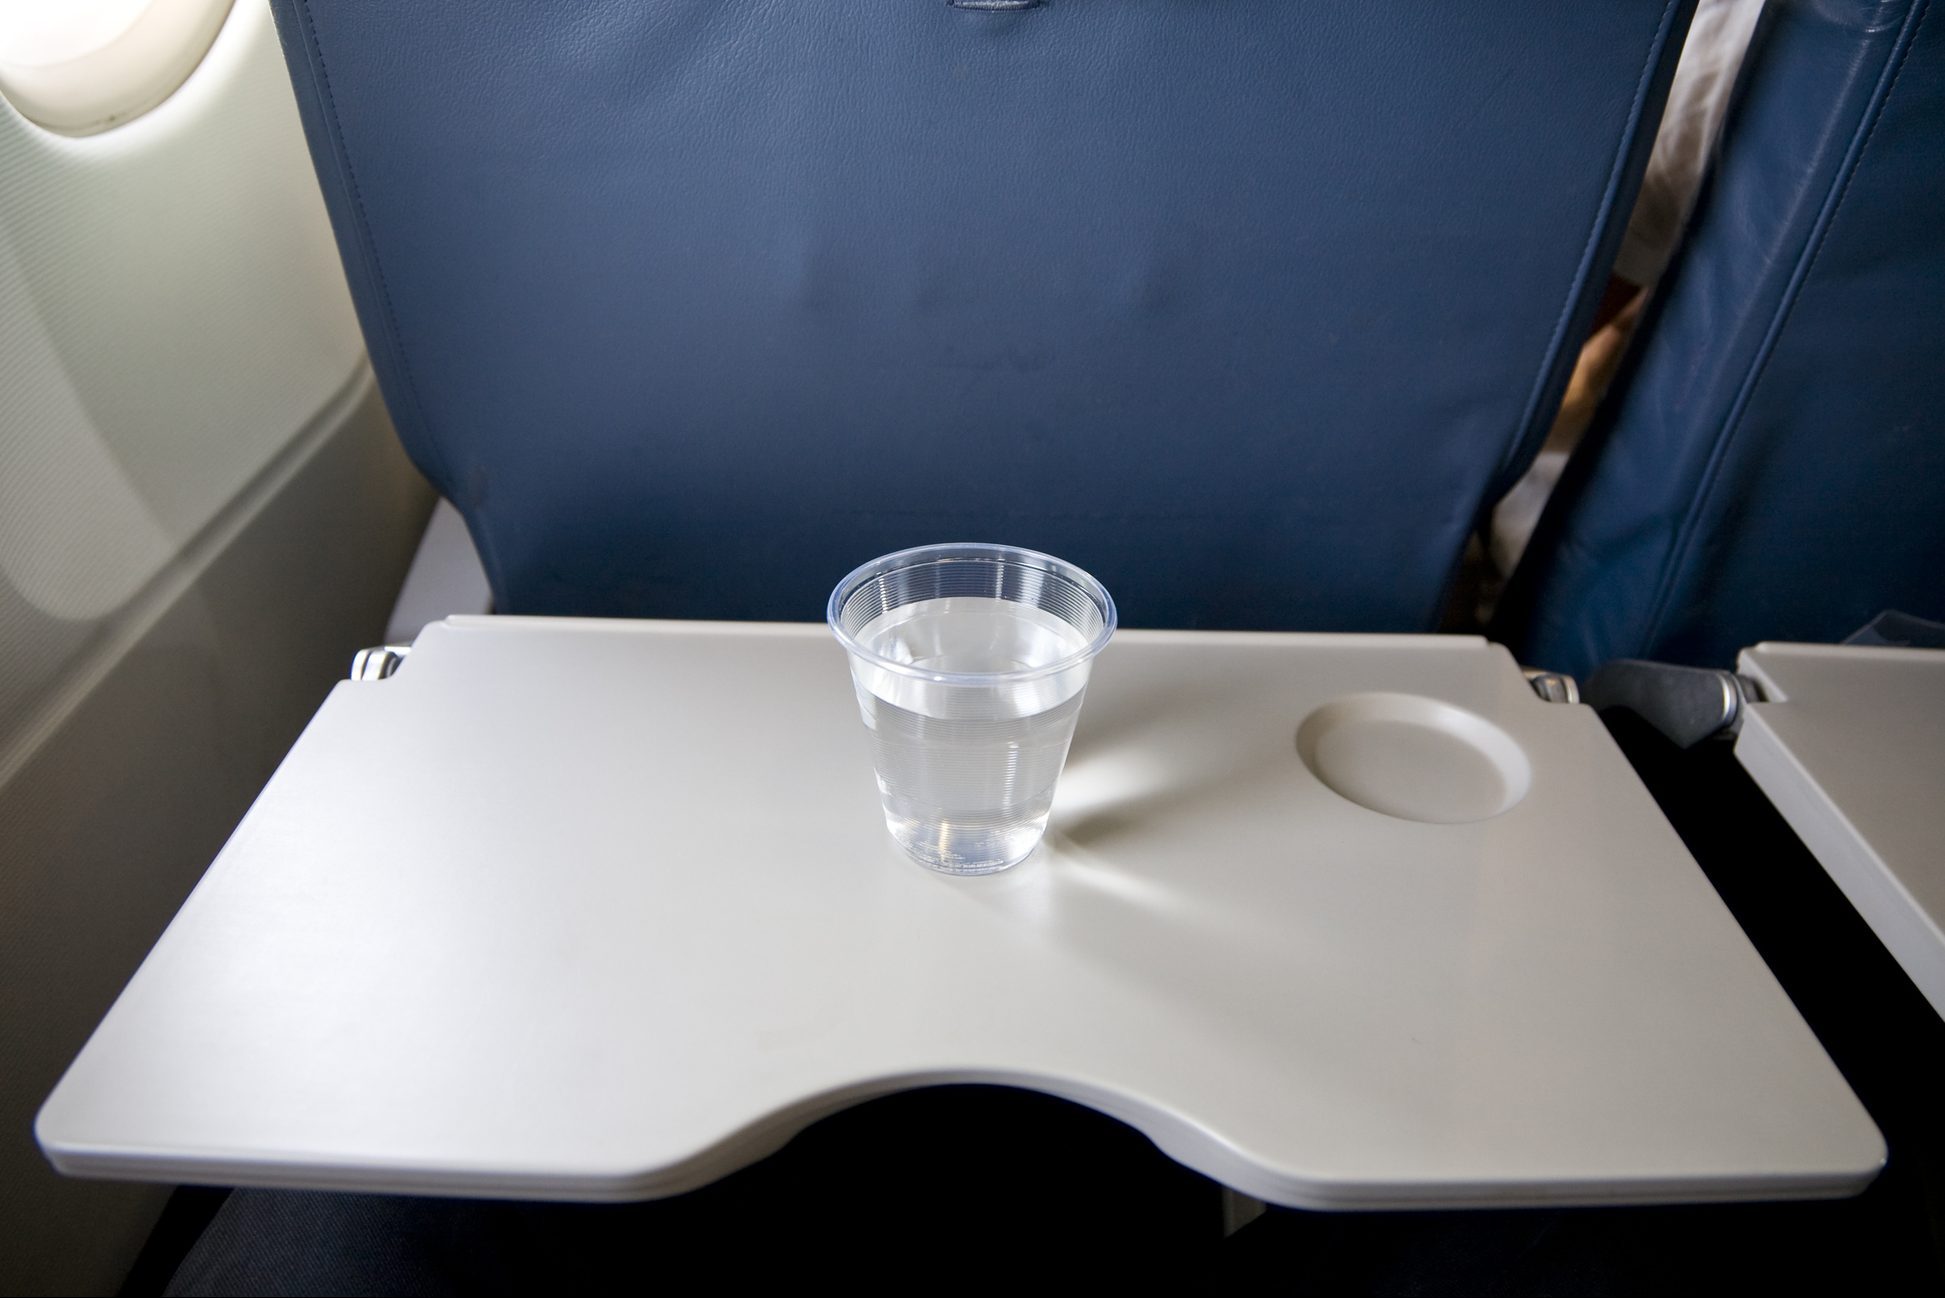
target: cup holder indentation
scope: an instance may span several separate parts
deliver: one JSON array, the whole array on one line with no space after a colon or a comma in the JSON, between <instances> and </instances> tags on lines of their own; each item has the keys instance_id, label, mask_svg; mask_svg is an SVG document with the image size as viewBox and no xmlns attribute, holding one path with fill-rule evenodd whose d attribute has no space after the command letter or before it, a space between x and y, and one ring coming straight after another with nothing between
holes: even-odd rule
<instances>
[{"instance_id":1,"label":"cup holder indentation","mask_svg":"<svg viewBox=\"0 0 1945 1298\"><path fill-rule=\"evenodd\" d=\"M1296 739L1299 756L1314 775L1337 794L1370 810L1405 819L1433 823L1460 823L1487 819L1511 809L1524 797L1531 783L1531 764L1519 744L1494 724L1469 711L1435 699L1399 693L1375 692L1342 697L1320 707L1301 722Z\"/></svg>"}]
</instances>

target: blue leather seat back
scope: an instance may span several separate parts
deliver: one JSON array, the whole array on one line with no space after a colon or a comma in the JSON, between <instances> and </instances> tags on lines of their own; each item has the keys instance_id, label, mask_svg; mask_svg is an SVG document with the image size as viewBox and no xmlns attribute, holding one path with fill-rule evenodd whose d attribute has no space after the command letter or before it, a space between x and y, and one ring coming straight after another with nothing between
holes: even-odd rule
<instances>
[{"instance_id":1,"label":"blue leather seat back","mask_svg":"<svg viewBox=\"0 0 1945 1298\"><path fill-rule=\"evenodd\" d=\"M505 611L814 619L838 576L881 551L934 540L996 540L1053 551L1102 577L1133 625L1413 629L1432 623L1469 528L1542 434L1630 201L1689 9L1687 0L1299 3L1288 0L1058 0L1003 13L933 0L621 0L568 4L275 0L294 81L381 384L409 451L467 517Z\"/></svg>"},{"instance_id":2,"label":"blue leather seat back","mask_svg":"<svg viewBox=\"0 0 1945 1298\"><path fill-rule=\"evenodd\" d=\"M1945 16L1924 0L1770 0L1725 127L1717 171L1642 333L1632 371L1620 376L1607 413L1561 483L1509 590L1498 630L1532 663L1578 673L1616 656L1732 667L1738 648L1766 639L1836 642L1888 606L1935 618L1945 616Z\"/></svg>"}]
</instances>

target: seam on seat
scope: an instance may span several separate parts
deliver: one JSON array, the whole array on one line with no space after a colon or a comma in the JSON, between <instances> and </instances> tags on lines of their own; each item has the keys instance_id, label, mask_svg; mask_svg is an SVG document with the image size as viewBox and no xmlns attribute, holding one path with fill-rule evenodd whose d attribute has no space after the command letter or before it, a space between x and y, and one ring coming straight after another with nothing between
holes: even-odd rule
<instances>
[{"instance_id":1,"label":"seam on seat","mask_svg":"<svg viewBox=\"0 0 1945 1298\"><path fill-rule=\"evenodd\" d=\"M430 456L448 487L457 490L457 483L442 442L425 410L408 351L402 340L398 319L336 104L326 60L312 14L310 0L294 0L301 14L322 113L329 120L333 155L355 215L354 236L365 271L383 309L386 331L385 346L403 381L410 414ZM469 527L495 590L502 589L501 570L490 537Z\"/></svg>"},{"instance_id":2,"label":"seam on seat","mask_svg":"<svg viewBox=\"0 0 1945 1298\"><path fill-rule=\"evenodd\" d=\"M1515 430L1483 486L1484 496L1474 503L1466 535L1478 529L1504 492L1510 489L1509 470L1537 450L1544 434L1536 435L1541 399L1557 371L1568 324L1585 297L1594 251L1616 215L1616 197L1630 149L1617 148L1579 258ZM1654 40L1649 47L1619 139L1631 143L1637 138L1643 101L1660 57L1669 42L1671 19L1681 0L1666 0ZM1453 584L1464 562L1464 542L1450 564L1424 624L1436 624L1452 594Z\"/></svg>"},{"instance_id":3,"label":"seam on seat","mask_svg":"<svg viewBox=\"0 0 1945 1298\"><path fill-rule=\"evenodd\" d=\"M1907 17L1893 54L1889 57L1816 219L1809 238L1760 343L1758 353L1735 396L1660 575L1655 598L1635 652L1646 652L1660 638L1680 572L1685 568L1703 516L1716 491L1730 449L1742 428L1749 405L1814 267L1897 84L1929 9L1929 0L1918 0Z\"/></svg>"},{"instance_id":4,"label":"seam on seat","mask_svg":"<svg viewBox=\"0 0 1945 1298\"><path fill-rule=\"evenodd\" d=\"M1494 482L1503 477L1533 437L1540 400L1564 344L1566 329L1577 305L1583 300L1596 246L1616 215L1615 201L1629 150L1618 147L1613 150L1613 162L1582 249L1572 281L1558 313L1544 356L1524 407L1518 433L1501 456L1494 473ZM1643 101L1660 55L1669 42L1671 18L1680 0L1667 0L1658 26L1656 38L1649 47L1619 139L1630 143L1637 137Z\"/></svg>"}]
</instances>

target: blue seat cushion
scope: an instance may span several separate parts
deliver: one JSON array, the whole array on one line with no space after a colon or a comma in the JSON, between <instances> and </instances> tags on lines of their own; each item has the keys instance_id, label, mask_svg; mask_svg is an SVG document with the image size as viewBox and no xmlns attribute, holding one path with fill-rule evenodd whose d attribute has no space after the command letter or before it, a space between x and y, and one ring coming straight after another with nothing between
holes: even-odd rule
<instances>
[{"instance_id":1,"label":"blue seat cushion","mask_svg":"<svg viewBox=\"0 0 1945 1298\"><path fill-rule=\"evenodd\" d=\"M921 0L661 0L553 5L275 0L300 104L381 384L407 449L467 517L504 611L809 619L849 567L895 547L942 540L996 540L1060 553L1104 579L1132 625L1410 629L1430 626L1475 517L1532 454L1604 276L1688 13L1688 0L1323 5L1274 0L1059 0L1007 13Z\"/></svg>"}]
</instances>

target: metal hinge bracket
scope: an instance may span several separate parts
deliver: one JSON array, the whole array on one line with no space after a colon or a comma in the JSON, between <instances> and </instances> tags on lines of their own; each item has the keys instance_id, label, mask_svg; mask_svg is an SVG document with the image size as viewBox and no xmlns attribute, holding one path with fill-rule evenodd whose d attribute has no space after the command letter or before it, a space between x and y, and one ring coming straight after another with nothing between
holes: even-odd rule
<instances>
[{"instance_id":1,"label":"metal hinge bracket","mask_svg":"<svg viewBox=\"0 0 1945 1298\"><path fill-rule=\"evenodd\" d=\"M359 681L372 681L385 679L395 673L412 650L409 644L394 644L361 649L353 656L349 679Z\"/></svg>"},{"instance_id":2,"label":"metal hinge bracket","mask_svg":"<svg viewBox=\"0 0 1945 1298\"><path fill-rule=\"evenodd\" d=\"M1531 668L1522 668L1524 676L1537 695L1546 702L1575 704L1581 702L1581 694L1575 678L1566 674Z\"/></svg>"}]
</instances>

